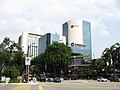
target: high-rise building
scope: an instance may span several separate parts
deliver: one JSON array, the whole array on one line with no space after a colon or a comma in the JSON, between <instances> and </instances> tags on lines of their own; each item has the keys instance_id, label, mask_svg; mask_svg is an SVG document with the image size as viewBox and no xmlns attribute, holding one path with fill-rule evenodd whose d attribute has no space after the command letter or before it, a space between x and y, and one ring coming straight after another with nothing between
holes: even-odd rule
<instances>
[{"instance_id":1,"label":"high-rise building","mask_svg":"<svg viewBox=\"0 0 120 90\"><path fill-rule=\"evenodd\" d=\"M39 54L44 53L46 48L48 45L53 43L54 42L59 42L60 38L58 34L54 33L56 34L48 33L42 36L41 37L39 40Z\"/></svg>"},{"instance_id":2,"label":"high-rise building","mask_svg":"<svg viewBox=\"0 0 120 90\"><path fill-rule=\"evenodd\" d=\"M23 32L21 36L19 38L19 43L22 48L23 51L26 56L29 56L33 58L37 56L38 54L38 45L39 39L41 36L42 35L31 33Z\"/></svg>"},{"instance_id":3,"label":"high-rise building","mask_svg":"<svg viewBox=\"0 0 120 90\"><path fill-rule=\"evenodd\" d=\"M91 44L91 26L90 22L89 22L82 20L71 20L63 24L63 36L67 37L66 38L66 44L72 48L73 53L79 53L85 56L87 56L87 58L92 58L92 54L90 53L92 53Z\"/></svg>"}]
</instances>

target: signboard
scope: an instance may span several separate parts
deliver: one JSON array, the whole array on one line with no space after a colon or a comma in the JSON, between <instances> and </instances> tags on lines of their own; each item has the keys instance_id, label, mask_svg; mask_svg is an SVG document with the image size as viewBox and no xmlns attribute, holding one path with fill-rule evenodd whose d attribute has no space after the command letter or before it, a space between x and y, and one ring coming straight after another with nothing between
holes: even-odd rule
<instances>
[{"instance_id":1,"label":"signboard","mask_svg":"<svg viewBox=\"0 0 120 90\"><path fill-rule=\"evenodd\" d=\"M79 25L71 25L71 28L79 27Z\"/></svg>"},{"instance_id":2,"label":"signboard","mask_svg":"<svg viewBox=\"0 0 120 90\"><path fill-rule=\"evenodd\" d=\"M74 59L74 65L78 65L85 64L85 63L84 59Z\"/></svg>"},{"instance_id":3,"label":"signboard","mask_svg":"<svg viewBox=\"0 0 120 90\"><path fill-rule=\"evenodd\" d=\"M30 65L31 57L26 57L25 60L25 65Z\"/></svg>"},{"instance_id":4,"label":"signboard","mask_svg":"<svg viewBox=\"0 0 120 90\"><path fill-rule=\"evenodd\" d=\"M7 77L5 82L7 83L11 80L9 79L11 78Z\"/></svg>"},{"instance_id":5,"label":"signboard","mask_svg":"<svg viewBox=\"0 0 120 90\"><path fill-rule=\"evenodd\" d=\"M5 81L6 77L4 76L2 76L1 79L1 81Z\"/></svg>"},{"instance_id":6,"label":"signboard","mask_svg":"<svg viewBox=\"0 0 120 90\"><path fill-rule=\"evenodd\" d=\"M71 45L73 47L80 47L82 50L85 46L86 45L79 44L72 42Z\"/></svg>"}]
</instances>

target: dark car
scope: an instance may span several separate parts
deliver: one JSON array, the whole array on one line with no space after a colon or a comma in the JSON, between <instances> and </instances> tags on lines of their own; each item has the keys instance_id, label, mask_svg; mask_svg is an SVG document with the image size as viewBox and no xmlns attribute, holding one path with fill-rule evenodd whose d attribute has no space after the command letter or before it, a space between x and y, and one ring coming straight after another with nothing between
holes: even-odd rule
<instances>
[{"instance_id":1,"label":"dark car","mask_svg":"<svg viewBox=\"0 0 120 90\"><path fill-rule=\"evenodd\" d=\"M42 82L46 82L46 76L44 74L40 74L40 76L39 81Z\"/></svg>"},{"instance_id":2,"label":"dark car","mask_svg":"<svg viewBox=\"0 0 120 90\"><path fill-rule=\"evenodd\" d=\"M64 78L64 80L71 80L71 78Z\"/></svg>"},{"instance_id":3,"label":"dark car","mask_svg":"<svg viewBox=\"0 0 120 90\"><path fill-rule=\"evenodd\" d=\"M71 80L77 80L77 77L71 77Z\"/></svg>"},{"instance_id":4,"label":"dark car","mask_svg":"<svg viewBox=\"0 0 120 90\"><path fill-rule=\"evenodd\" d=\"M115 76L114 76L110 78L110 81L113 82L120 82L120 78L119 78Z\"/></svg>"},{"instance_id":5,"label":"dark car","mask_svg":"<svg viewBox=\"0 0 120 90\"><path fill-rule=\"evenodd\" d=\"M53 81L53 82L57 83L61 83L61 82L60 78L56 77L58 78L54 78Z\"/></svg>"}]
</instances>

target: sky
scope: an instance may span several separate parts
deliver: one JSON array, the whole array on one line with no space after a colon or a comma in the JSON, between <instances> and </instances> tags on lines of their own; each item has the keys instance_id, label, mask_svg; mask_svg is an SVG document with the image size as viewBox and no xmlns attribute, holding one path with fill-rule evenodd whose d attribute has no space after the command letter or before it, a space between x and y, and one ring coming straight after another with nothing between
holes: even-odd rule
<instances>
[{"instance_id":1,"label":"sky","mask_svg":"<svg viewBox=\"0 0 120 90\"><path fill-rule=\"evenodd\" d=\"M42 35L47 33L49 32L53 33L57 32L58 34L62 35L62 24L70 20L75 19L79 19L83 20L88 21L91 23L92 46L92 52L94 55L93 59L94 58L99 58L102 54L103 50L108 47L108 48L112 45L116 43L120 43L120 29L119 31L120 23L120 0L0 0L0 43L5 37L9 37L11 40L18 41L18 37L23 33L21 32L26 32L37 33Z\"/></svg>"}]
</instances>

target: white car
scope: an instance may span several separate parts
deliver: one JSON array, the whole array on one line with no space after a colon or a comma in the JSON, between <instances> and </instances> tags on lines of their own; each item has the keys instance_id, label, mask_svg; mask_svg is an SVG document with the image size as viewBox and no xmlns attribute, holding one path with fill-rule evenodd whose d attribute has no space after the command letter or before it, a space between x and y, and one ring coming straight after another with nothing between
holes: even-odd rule
<instances>
[{"instance_id":1,"label":"white car","mask_svg":"<svg viewBox=\"0 0 120 90\"><path fill-rule=\"evenodd\" d=\"M108 80L108 79L101 77L96 80L99 82L107 82Z\"/></svg>"}]
</instances>

